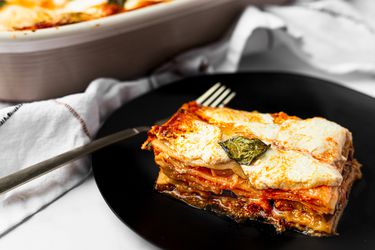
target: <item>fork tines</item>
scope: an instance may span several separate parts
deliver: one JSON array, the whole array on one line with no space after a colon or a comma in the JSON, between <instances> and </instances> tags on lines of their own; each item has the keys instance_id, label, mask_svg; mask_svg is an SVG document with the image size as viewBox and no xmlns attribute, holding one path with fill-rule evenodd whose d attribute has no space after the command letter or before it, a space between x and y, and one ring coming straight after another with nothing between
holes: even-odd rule
<instances>
[{"instance_id":1,"label":"fork tines","mask_svg":"<svg viewBox=\"0 0 375 250\"><path fill-rule=\"evenodd\" d=\"M232 100L236 94L235 92L231 91L231 89L220 83L216 83L202 95L196 100L197 103L204 106L217 107L222 107L224 106Z\"/></svg>"}]
</instances>

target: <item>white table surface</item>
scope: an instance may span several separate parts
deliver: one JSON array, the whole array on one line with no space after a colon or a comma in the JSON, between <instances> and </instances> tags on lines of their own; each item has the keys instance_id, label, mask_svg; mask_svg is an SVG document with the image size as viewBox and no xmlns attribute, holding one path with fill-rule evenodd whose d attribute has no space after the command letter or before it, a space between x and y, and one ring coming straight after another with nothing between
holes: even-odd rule
<instances>
[{"instance_id":1,"label":"white table surface","mask_svg":"<svg viewBox=\"0 0 375 250\"><path fill-rule=\"evenodd\" d=\"M63 250L68 249L83 249L98 250L109 249L113 250L134 249L157 249L153 246L144 240L122 223L111 211L100 194L93 178L91 177L82 184L65 195L4 236L0 240L0 249L12 250L13 249ZM308 65L297 58L287 49L282 46L269 52L251 56L244 58L241 64L241 70L274 70L301 73L335 81L342 84L359 91L375 97L375 75L371 76L358 74L342 75L331 75L312 68Z\"/></svg>"}]
</instances>

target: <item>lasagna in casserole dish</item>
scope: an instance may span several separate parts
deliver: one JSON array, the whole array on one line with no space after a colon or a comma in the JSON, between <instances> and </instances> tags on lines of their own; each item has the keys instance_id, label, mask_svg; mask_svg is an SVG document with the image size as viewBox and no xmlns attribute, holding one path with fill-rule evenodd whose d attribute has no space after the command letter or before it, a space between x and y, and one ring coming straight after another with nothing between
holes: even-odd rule
<instances>
[{"instance_id":1,"label":"lasagna in casserole dish","mask_svg":"<svg viewBox=\"0 0 375 250\"><path fill-rule=\"evenodd\" d=\"M0 31L33 30L50 27L54 27L69 24L91 20L119 13L133 10L163 2L168 2L171 0L0 0Z\"/></svg>"},{"instance_id":2,"label":"lasagna in casserole dish","mask_svg":"<svg viewBox=\"0 0 375 250\"><path fill-rule=\"evenodd\" d=\"M165 124L153 126L148 133L148 138L141 147L153 151L156 163L160 169L155 188L159 191L174 197L194 207L213 211L230 217L239 222L247 220L256 220L271 224L280 232L286 229L293 229L312 236L332 235L336 234L336 227L347 202L348 196L353 182L361 177L360 165L353 157L354 152L351 133L345 128L335 123L319 117L303 119L280 112L272 114L234 110L229 108L214 108L202 106L193 101L182 106Z\"/></svg>"}]
</instances>

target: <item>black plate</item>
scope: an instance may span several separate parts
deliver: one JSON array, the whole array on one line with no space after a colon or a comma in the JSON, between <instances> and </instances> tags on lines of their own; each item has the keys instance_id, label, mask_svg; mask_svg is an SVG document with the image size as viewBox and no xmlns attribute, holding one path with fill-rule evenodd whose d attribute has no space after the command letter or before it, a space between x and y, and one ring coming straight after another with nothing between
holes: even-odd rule
<instances>
[{"instance_id":1,"label":"black plate","mask_svg":"<svg viewBox=\"0 0 375 250\"><path fill-rule=\"evenodd\" d=\"M145 239L164 249L255 249L259 250L272 248L283 249L331 249L375 249L375 154L375 99L333 83L305 76L280 73L242 73L204 76L185 79L147 94L125 105L110 117L99 132L99 137L130 127L147 124L173 114L181 104L196 98L214 83L220 81L239 93L229 106L236 109L249 110L257 110L261 112L275 112L282 111L305 118L315 116L323 116L352 130L357 158L363 165L364 178L355 184L349 199L349 203L338 227L339 236L324 238L309 237L295 232L288 231L282 234L276 234L273 227L254 222L239 225L229 219L217 216L209 212L195 209L181 202L155 192L153 187L157 172L152 153L139 149L146 137L145 133L130 140L113 145L94 154L93 159L93 172L98 186L104 198L115 214L127 225Z\"/></svg>"}]
</instances>

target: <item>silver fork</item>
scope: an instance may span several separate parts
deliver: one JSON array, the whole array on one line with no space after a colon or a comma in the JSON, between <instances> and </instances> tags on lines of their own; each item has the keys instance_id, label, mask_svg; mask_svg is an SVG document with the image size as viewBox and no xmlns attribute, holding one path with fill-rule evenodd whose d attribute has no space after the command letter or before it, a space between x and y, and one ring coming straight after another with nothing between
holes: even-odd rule
<instances>
[{"instance_id":1,"label":"silver fork","mask_svg":"<svg viewBox=\"0 0 375 250\"><path fill-rule=\"evenodd\" d=\"M139 127L125 129L121 131L95 140L89 143L46 160L23 169L17 172L4 177L0 178L0 194L9 191L14 188L32 180L60 167L64 164L86 155L102 148L137 135L150 129L150 126L141 126ZM222 107L229 103L234 97L236 93L220 83L214 85L198 98L196 100L197 103L204 106L217 107ZM160 125L168 119L163 119L155 123Z\"/></svg>"}]
</instances>

